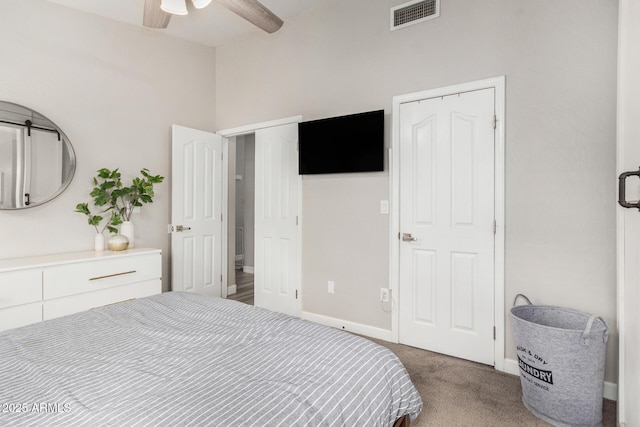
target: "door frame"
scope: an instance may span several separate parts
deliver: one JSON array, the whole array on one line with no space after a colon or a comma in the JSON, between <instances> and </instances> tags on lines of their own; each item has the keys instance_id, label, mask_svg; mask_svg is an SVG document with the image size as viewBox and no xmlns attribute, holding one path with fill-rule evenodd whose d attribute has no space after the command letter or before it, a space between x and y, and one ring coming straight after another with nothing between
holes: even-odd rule
<instances>
[{"instance_id":1,"label":"door frame","mask_svg":"<svg viewBox=\"0 0 640 427\"><path fill-rule=\"evenodd\" d=\"M300 123L303 119L303 115L298 115L238 127L219 130L215 132L223 137L223 156L222 167L223 171L222 190L222 206L223 212L222 227L223 231L222 248L223 264L222 268L223 280L222 298L227 297L229 271L228 270L229 244L228 240L229 230L228 216L229 208L229 140L233 137L254 133L258 130L273 127L289 124ZM301 279L302 271L301 267L302 229L302 176L298 175L298 246L297 251L298 267L297 265L298 277L293 279L299 284L299 294L296 300L297 305L296 310L299 315L302 311L302 286Z\"/></svg>"},{"instance_id":2,"label":"door frame","mask_svg":"<svg viewBox=\"0 0 640 427\"><path fill-rule=\"evenodd\" d=\"M392 122L391 147L389 151L390 183L389 193L391 202L389 234L390 249L389 270L389 284L392 296L399 296L400 248L400 164L399 154L400 134L400 105L419 100L454 95L459 93L491 88L495 89L495 112L496 116L495 151L494 208L496 225L494 257L494 319L495 331L494 354L494 368L504 372L505 348L505 289L504 284L505 212L505 101L505 75L492 78L464 83L402 95L394 96L392 103ZM399 339L399 310L394 310L392 317L392 340L397 343Z\"/></svg>"}]
</instances>

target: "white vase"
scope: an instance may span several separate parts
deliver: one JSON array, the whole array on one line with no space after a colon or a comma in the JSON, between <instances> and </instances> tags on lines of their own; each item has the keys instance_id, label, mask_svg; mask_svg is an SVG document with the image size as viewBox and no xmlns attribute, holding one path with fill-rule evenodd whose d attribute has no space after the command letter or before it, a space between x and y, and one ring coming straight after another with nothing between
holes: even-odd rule
<instances>
[{"instance_id":1,"label":"white vase","mask_svg":"<svg viewBox=\"0 0 640 427\"><path fill-rule=\"evenodd\" d=\"M101 233L97 233L94 238L94 250L97 251L104 251L105 249L105 238L103 234Z\"/></svg>"},{"instance_id":2,"label":"white vase","mask_svg":"<svg viewBox=\"0 0 640 427\"><path fill-rule=\"evenodd\" d=\"M107 247L112 251L120 251L128 249L128 239L124 236L120 234L115 235L110 237L107 242Z\"/></svg>"},{"instance_id":3,"label":"white vase","mask_svg":"<svg viewBox=\"0 0 640 427\"><path fill-rule=\"evenodd\" d=\"M134 232L135 232L133 223L130 221L123 221L120 228L120 234L124 236L128 239L128 249L134 248L135 241L134 240Z\"/></svg>"}]
</instances>

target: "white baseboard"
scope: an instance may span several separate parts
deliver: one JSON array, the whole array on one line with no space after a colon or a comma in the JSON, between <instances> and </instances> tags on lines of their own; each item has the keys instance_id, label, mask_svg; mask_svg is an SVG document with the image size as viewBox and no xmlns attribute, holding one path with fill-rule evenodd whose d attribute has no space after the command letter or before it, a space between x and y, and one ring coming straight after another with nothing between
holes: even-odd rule
<instances>
[{"instance_id":1,"label":"white baseboard","mask_svg":"<svg viewBox=\"0 0 640 427\"><path fill-rule=\"evenodd\" d=\"M511 359L507 359L505 358L503 366L504 366L504 372L514 375L519 376L519 368L518 364L515 360Z\"/></svg>"},{"instance_id":2,"label":"white baseboard","mask_svg":"<svg viewBox=\"0 0 640 427\"><path fill-rule=\"evenodd\" d=\"M603 394L606 399L617 401L617 384L605 381ZM519 367L517 361L510 359L504 359L504 372L514 375L519 376L520 374Z\"/></svg>"},{"instance_id":3,"label":"white baseboard","mask_svg":"<svg viewBox=\"0 0 640 427\"><path fill-rule=\"evenodd\" d=\"M369 337L392 342L392 335L391 330L380 328L326 316L305 311L302 311L300 317L307 320L324 325L351 332Z\"/></svg>"},{"instance_id":4,"label":"white baseboard","mask_svg":"<svg viewBox=\"0 0 640 427\"><path fill-rule=\"evenodd\" d=\"M252 266L243 266L243 272L248 273L254 274L254 267Z\"/></svg>"},{"instance_id":5,"label":"white baseboard","mask_svg":"<svg viewBox=\"0 0 640 427\"><path fill-rule=\"evenodd\" d=\"M237 285L235 284L231 285L229 285L227 289L227 295L232 295L237 293Z\"/></svg>"}]
</instances>

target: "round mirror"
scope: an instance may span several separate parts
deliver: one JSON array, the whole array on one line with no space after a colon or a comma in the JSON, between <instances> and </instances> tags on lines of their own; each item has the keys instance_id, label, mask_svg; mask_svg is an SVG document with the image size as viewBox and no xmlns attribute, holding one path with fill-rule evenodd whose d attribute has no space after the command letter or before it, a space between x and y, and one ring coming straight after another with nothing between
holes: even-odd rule
<instances>
[{"instance_id":1,"label":"round mirror","mask_svg":"<svg viewBox=\"0 0 640 427\"><path fill-rule=\"evenodd\" d=\"M37 206L52 200L65 190L70 183L75 173L76 161L73 149L66 135L52 122L44 116L28 108L16 104L0 101L0 209L22 209Z\"/></svg>"}]
</instances>

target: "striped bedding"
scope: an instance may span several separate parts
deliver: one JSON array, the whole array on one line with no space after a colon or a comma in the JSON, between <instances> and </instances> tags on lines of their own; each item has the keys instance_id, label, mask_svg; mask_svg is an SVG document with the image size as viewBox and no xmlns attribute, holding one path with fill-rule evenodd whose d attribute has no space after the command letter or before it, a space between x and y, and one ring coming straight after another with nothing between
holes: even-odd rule
<instances>
[{"instance_id":1,"label":"striped bedding","mask_svg":"<svg viewBox=\"0 0 640 427\"><path fill-rule=\"evenodd\" d=\"M421 411L422 403L401 362L387 349L361 337L285 315L223 299L187 293L172 292L100 308L0 333L0 426L358 426L392 426L395 420L407 414L413 419Z\"/></svg>"}]
</instances>

